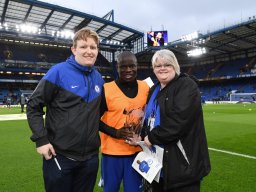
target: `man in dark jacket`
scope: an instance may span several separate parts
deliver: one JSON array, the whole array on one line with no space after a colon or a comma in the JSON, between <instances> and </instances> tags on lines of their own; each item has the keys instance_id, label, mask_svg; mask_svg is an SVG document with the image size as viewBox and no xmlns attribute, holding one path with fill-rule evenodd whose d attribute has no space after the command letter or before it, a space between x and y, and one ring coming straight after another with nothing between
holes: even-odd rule
<instances>
[{"instance_id":1,"label":"man in dark jacket","mask_svg":"<svg viewBox=\"0 0 256 192\"><path fill-rule=\"evenodd\" d=\"M51 68L39 83L29 100L27 106L27 116L29 125L33 133L30 139L36 143L37 152L43 156L43 172L46 192L74 192L79 191L88 192L92 192L95 184L98 168L98 153L100 142L98 131L100 117L99 108L100 104L102 87L104 82L99 72L95 69L94 64L98 55L99 37L95 32L87 29L81 29L74 35L72 50L73 55L65 61L56 65ZM46 111L45 124L43 118L44 112L42 107L46 106Z\"/></svg>"},{"instance_id":2,"label":"man in dark jacket","mask_svg":"<svg viewBox=\"0 0 256 192\"><path fill-rule=\"evenodd\" d=\"M155 53L152 59L152 64L154 72L159 82L151 89L146 111L147 135L144 139L145 143L150 147L153 145L158 145L164 148L163 165L161 176L160 183L153 183L153 192L200 192L200 183L203 177L207 175L210 171L210 164L203 118L203 113L201 105L201 96L196 82L186 74L181 74L179 65L175 56L170 50L163 49Z\"/></svg>"}]
</instances>

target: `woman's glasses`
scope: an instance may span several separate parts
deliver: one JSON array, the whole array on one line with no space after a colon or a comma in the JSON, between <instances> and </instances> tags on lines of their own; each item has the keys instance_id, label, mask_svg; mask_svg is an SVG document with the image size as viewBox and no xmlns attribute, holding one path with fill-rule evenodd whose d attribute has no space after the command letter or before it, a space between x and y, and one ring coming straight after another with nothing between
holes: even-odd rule
<instances>
[{"instance_id":1,"label":"woman's glasses","mask_svg":"<svg viewBox=\"0 0 256 192\"><path fill-rule=\"evenodd\" d=\"M167 63L165 64L159 65L155 65L154 68L156 69L167 68L171 68L172 66L172 65Z\"/></svg>"}]
</instances>

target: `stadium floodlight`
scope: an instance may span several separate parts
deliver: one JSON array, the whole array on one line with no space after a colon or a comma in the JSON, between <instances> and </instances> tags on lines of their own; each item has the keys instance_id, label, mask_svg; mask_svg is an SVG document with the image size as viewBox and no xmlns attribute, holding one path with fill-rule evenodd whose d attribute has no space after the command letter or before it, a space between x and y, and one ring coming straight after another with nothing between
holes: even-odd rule
<instances>
[{"instance_id":1,"label":"stadium floodlight","mask_svg":"<svg viewBox=\"0 0 256 192\"><path fill-rule=\"evenodd\" d=\"M199 35L200 34L196 31L197 32L194 32L190 34L182 36L181 39L183 41L190 41L194 39L197 39Z\"/></svg>"},{"instance_id":2,"label":"stadium floodlight","mask_svg":"<svg viewBox=\"0 0 256 192\"><path fill-rule=\"evenodd\" d=\"M21 30L21 32L26 33L30 33L34 34L38 31L37 27L27 24L21 24L23 25L16 26L16 30L18 31Z\"/></svg>"},{"instance_id":3,"label":"stadium floodlight","mask_svg":"<svg viewBox=\"0 0 256 192\"><path fill-rule=\"evenodd\" d=\"M9 28L7 23L2 23L4 24L0 23L0 29L8 30Z\"/></svg>"},{"instance_id":4,"label":"stadium floodlight","mask_svg":"<svg viewBox=\"0 0 256 192\"><path fill-rule=\"evenodd\" d=\"M204 44L205 43L205 39L199 39L198 44Z\"/></svg>"},{"instance_id":5,"label":"stadium floodlight","mask_svg":"<svg viewBox=\"0 0 256 192\"><path fill-rule=\"evenodd\" d=\"M7 30L10 28L8 28L8 24L6 23L4 23L4 27L6 31Z\"/></svg>"},{"instance_id":6,"label":"stadium floodlight","mask_svg":"<svg viewBox=\"0 0 256 192\"><path fill-rule=\"evenodd\" d=\"M58 37L66 39L73 39L74 35L74 32L73 32L69 30L65 30L61 31L57 31L55 34L55 31L53 36L56 35Z\"/></svg>"},{"instance_id":7,"label":"stadium floodlight","mask_svg":"<svg viewBox=\"0 0 256 192\"><path fill-rule=\"evenodd\" d=\"M16 25L16 31L19 32L20 30L20 26L18 25Z\"/></svg>"},{"instance_id":8,"label":"stadium floodlight","mask_svg":"<svg viewBox=\"0 0 256 192\"><path fill-rule=\"evenodd\" d=\"M188 51L187 50L187 55L188 57L199 56L206 53L206 48L203 47L203 48L198 47L198 48Z\"/></svg>"},{"instance_id":9,"label":"stadium floodlight","mask_svg":"<svg viewBox=\"0 0 256 192\"><path fill-rule=\"evenodd\" d=\"M193 44L196 45L205 44L205 39L199 38L201 39L195 40L194 39Z\"/></svg>"},{"instance_id":10,"label":"stadium floodlight","mask_svg":"<svg viewBox=\"0 0 256 192\"><path fill-rule=\"evenodd\" d=\"M71 31L65 30L60 32L62 33L60 34L64 34L64 38L66 39L70 39L68 38L72 39L74 37L74 33Z\"/></svg>"},{"instance_id":11,"label":"stadium floodlight","mask_svg":"<svg viewBox=\"0 0 256 192\"><path fill-rule=\"evenodd\" d=\"M100 43L110 44L117 45L124 45L119 41L113 40L109 40L103 39L99 41L101 42Z\"/></svg>"}]
</instances>

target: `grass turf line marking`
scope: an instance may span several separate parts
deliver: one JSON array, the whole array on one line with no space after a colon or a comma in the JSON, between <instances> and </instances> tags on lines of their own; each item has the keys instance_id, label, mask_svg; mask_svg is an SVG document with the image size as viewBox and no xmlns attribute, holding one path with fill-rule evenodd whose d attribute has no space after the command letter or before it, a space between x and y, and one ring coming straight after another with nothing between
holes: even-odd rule
<instances>
[{"instance_id":1,"label":"grass turf line marking","mask_svg":"<svg viewBox=\"0 0 256 192\"><path fill-rule=\"evenodd\" d=\"M207 148L210 150L220 152L229 154L242 157L253 159L256 159L256 157L254 156L253 156L242 154L237 153L224 150L221 150L213 148Z\"/></svg>"}]
</instances>

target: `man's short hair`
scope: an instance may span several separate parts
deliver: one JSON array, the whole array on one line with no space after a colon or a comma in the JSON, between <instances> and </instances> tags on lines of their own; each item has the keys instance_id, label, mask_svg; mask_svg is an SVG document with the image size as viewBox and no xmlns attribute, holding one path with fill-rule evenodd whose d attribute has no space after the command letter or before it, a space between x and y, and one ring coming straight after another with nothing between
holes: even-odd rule
<instances>
[{"instance_id":1,"label":"man's short hair","mask_svg":"<svg viewBox=\"0 0 256 192\"><path fill-rule=\"evenodd\" d=\"M135 60L137 64L137 58L136 58L135 54L130 51L124 51L120 53L117 57L117 64L119 65L121 61L122 63L123 58L126 57L131 57L135 59Z\"/></svg>"},{"instance_id":2,"label":"man's short hair","mask_svg":"<svg viewBox=\"0 0 256 192\"><path fill-rule=\"evenodd\" d=\"M76 47L77 45L77 41L80 40L87 40L87 38L91 38L94 39L97 45L98 48L99 46L99 37L97 33L96 32L86 28L83 28L81 29L75 33L75 35L73 39L73 47L77 48Z\"/></svg>"}]
</instances>

